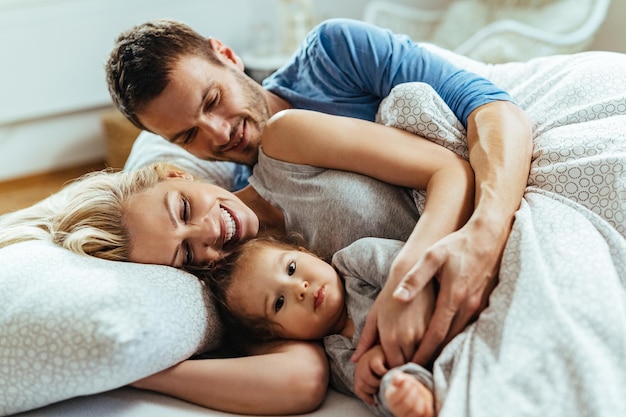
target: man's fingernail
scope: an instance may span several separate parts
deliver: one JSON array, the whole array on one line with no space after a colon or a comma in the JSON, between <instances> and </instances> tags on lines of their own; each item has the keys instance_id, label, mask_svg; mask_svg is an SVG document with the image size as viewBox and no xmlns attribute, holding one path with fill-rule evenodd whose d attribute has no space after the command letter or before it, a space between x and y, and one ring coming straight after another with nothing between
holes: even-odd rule
<instances>
[{"instance_id":1,"label":"man's fingernail","mask_svg":"<svg viewBox=\"0 0 626 417\"><path fill-rule=\"evenodd\" d=\"M409 290L402 286L398 286L395 290L393 294L394 298L399 299L397 300L405 301L409 300L410 295Z\"/></svg>"}]
</instances>

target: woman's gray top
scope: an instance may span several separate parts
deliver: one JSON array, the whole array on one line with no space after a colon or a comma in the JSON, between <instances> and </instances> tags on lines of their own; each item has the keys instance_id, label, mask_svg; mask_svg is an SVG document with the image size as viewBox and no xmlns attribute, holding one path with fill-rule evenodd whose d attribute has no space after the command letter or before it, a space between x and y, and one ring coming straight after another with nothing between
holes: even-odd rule
<instances>
[{"instance_id":1,"label":"woman's gray top","mask_svg":"<svg viewBox=\"0 0 626 417\"><path fill-rule=\"evenodd\" d=\"M419 216L413 190L407 188L394 186L365 176L354 173L283 162L266 156L260 148L259 152L259 161L253 171L253 176L249 178L249 182L262 197L282 210L284 214L287 232L296 232L302 235L309 249L328 260L335 252L362 237L379 237L405 241L414 228Z\"/></svg>"}]
</instances>

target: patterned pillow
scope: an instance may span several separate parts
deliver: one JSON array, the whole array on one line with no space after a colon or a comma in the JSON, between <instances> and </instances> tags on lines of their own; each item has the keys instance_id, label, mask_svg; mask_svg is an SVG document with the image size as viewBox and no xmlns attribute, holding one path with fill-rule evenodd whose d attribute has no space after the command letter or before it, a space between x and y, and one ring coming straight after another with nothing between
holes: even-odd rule
<instances>
[{"instance_id":1,"label":"patterned pillow","mask_svg":"<svg viewBox=\"0 0 626 417\"><path fill-rule=\"evenodd\" d=\"M35 408L66 399L114 389L171 366L198 352L216 347L221 338L222 330L213 305L204 286L192 275L169 267L108 261L76 254L44 242L30 241L9 246L0 250L0 380L0 416Z\"/></svg>"}]
</instances>

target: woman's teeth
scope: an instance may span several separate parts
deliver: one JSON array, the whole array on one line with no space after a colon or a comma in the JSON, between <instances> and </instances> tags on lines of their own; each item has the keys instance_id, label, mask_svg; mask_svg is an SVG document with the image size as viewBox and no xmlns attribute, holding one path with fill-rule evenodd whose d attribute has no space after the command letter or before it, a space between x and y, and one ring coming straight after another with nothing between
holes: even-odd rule
<instances>
[{"instance_id":1,"label":"woman's teeth","mask_svg":"<svg viewBox=\"0 0 626 417\"><path fill-rule=\"evenodd\" d=\"M234 235L236 231L236 224L234 220L228 211L221 207L220 208L222 217L226 226L226 233L224 241L224 244L228 243Z\"/></svg>"}]
</instances>

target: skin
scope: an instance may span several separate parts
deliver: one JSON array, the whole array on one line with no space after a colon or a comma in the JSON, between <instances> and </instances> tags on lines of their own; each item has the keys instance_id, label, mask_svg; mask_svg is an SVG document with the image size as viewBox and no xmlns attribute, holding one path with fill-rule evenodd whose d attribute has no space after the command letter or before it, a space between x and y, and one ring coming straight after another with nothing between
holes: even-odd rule
<instances>
[{"instance_id":1,"label":"skin","mask_svg":"<svg viewBox=\"0 0 626 417\"><path fill-rule=\"evenodd\" d=\"M259 230L259 220L255 213L235 195L219 187L207 183L194 181L190 175L177 171L170 171L170 178L136 195L124 212L125 220L131 231L132 241L129 257L133 262L162 264L179 268L192 264L198 266L209 265L223 258L237 242L256 236Z\"/></svg>"},{"instance_id":2,"label":"skin","mask_svg":"<svg viewBox=\"0 0 626 417\"><path fill-rule=\"evenodd\" d=\"M392 414L397 417L433 417L435 414L433 393L417 379L401 371L391 370L394 375L385 392L385 399ZM362 393L358 396L370 405L376 405L375 396L379 389L382 377L389 371L381 345L376 345L363 355L356 365L355 374L360 374L364 376L358 380L361 385L357 388L355 383L355 390Z\"/></svg>"},{"instance_id":3,"label":"skin","mask_svg":"<svg viewBox=\"0 0 626 417\"><path fill-rule=\"evenodd\" d=\"M395 289L384 293L377 301L369 315L353 360L357 360L378 339L391 366L397 366L409 360L427 366L432 363L445 344L458 334L487 307L489 295L497 283L497 274L501 256L512 227L515 211L519 208L529 171L532 145L530 123L527 116L517 107L507 102L495 102L480 107L471 113L468 122L469 159L475 175L475 207L472 216L464 226L429 247L420 260L410 268L395 264L388 280ZM434 276L438 278L440 285L435 312L426 332L422 333L410 324L413 312L417 307L415 297Z\"/></svg>"},{"instance_id":4,"label":"skin","mask_svg":"<svg viewBox=\"0 0 626 417\"><path fill-rule=\"evenodd\" d=\"M156 391L172 396L212 409L238 414L271 415L298 414L312 412L319 407L326 395L328 379L328 365L323 348L319 344L287 341L277 344L254 347L249 356L230 359L214 359L185 361L133 384L136 388ZM267 378L278 374L280 377Z\"/></svg>"},{"instance_id":5,"label":"skin","mask_svg":"<svg viewBox=\"0 0 626 417\"><path fill-rule=\"evenodd\" d=\"M228 160L253 165L258 160L258 149L265 124L271 115L282 109L289 107L285 101L263 89L260 85L244 74L242 61L231 49L226 47L216 40L210 39L209 44L218 51L224 66L220 66L196 56L182 56L174 66L171 75L171 80L163 92L140 112L138 118L147 129L186 149L191 153L203 159Z\"/></svg>"},{"instance_id":6,"label":"skin","mask_svg":"<svg viewBox=\"0 0 626 417\"><path fill-rule=\"evenodd\" d=\"M528 175L532 145L530 120L520 108L508 102L493 102L476 108L467 119L467 136L470 153L470 163L475 175L475 210L470 220L460 230L433 244L420 255L419 264L395 266L389 277L390 288L383 293L372 310L354 357L355 361L379 339L391 366L395 366L410 360L423 364L431 362L443 346L470 322L487 306L488 296L496 284L499 261L509 234L515 212L519 206ZM291 105L257 85L243 73L243 62L231 49L214 39L208 39L209 44L218 52L225 68L206 62L198 63L194 57L183 57L174 68L172 85L138 116L151 131L178 142L182 139L172 137L180 132L198 130L191 143L180 144L199 157L207 159L226 159L255 164L259 139L268 118ZM438 279L441 288L434 317L427 328L415 326L411 318L418 307L416 296L432 278ZM213 106L212 99L219 96L220 100Z\"/></svg>"},{"instance_id":7,"label":"skin","mask_svg":"<svg viewBox=\"0 0 626 417\"><path fill-rule=\"evenodd\" d=\"M397 372L392 378L391 383L386 392L386 400L388 405L394 416L399 417L431 417L435 416L434 398L432 392L417 380L411 376L401 372Z\"/></svg>"},{"instance_id":8,"label":"skin","mask_svg":"<svg viewBox=\"0 0 626 417\"><path fill-rule=\"evenodd\" d=\"M227 301L233 310L244 316L267 319L272 323L278 335L282 338L304 340L318 340L330 334L341 334L346 331L349 321L344 301L344 290L342 282L332 266L311 254L297 250L286 250L267 246L252 251L242 259L232 278L232 283L227 292Z\"/></svg>"},{"instance_id":9,"label":"skin","mask_svg":"<svg viewBox=\"0 0 626 417\"><path fill-rule=\"evenodd\" d=\"M267 244L251 248L240 260L238 266L233 272L227 294L227 303L232 311L238 315L269 320L278 336L285 339L314 340L333 334L340 334L353 338L354 326L347 314L343 283L333 267L319 258L301 250L287 250ZM398 416L433 416L433 394L416 379L403 374L392 379L392 385L386 394L391 410ZM375 396L380 386L381 379L388 371L381 345L375 345L360 359L355 368L355 392L359 398L371 405L376 405ZM434 300L432 286L429 292ZM409 392L411 397L402 397Z\"/></svg>"}]
</instances>

